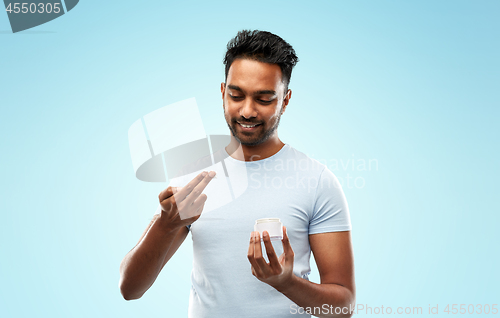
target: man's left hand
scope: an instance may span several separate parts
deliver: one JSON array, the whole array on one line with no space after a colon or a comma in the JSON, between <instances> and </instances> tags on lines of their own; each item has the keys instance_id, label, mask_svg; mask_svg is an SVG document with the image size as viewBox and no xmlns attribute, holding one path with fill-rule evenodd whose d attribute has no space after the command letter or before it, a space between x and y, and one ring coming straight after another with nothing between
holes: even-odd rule
<instances>
[{"instance_id":1,"label":"man's left hand","mask_svg":"<svg viewBox=\"0 0 500 318\"><path fill-rule=\"evenodd\" d=\"M287 237L286 227L283 227L283 238L282 242L283 248L283 252L278 259L271 242L268 231L263 231L263 240L269 262L268 264L263 256L261 245L260 234L259 232L252 232L247 256L252 266L251 265L252 274L261 281L266 283L278 290L281 290L291 283L293 278L293 271L294 253L291 247L288 236Z\"/></svg>"}]
</instances>

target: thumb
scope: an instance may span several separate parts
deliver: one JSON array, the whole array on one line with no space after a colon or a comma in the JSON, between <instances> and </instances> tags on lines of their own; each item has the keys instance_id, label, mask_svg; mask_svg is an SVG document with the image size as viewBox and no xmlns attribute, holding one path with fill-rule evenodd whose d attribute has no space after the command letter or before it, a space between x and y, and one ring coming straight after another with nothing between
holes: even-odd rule
<instances>
[{"instance_id":1,"label":"thumb","mask_svg":"<svg viewBox=\"0 0 500 318\"><path fill-rule=\"evenodd\" d=\"M281 265L284 265L285 261L285 253L282 253L279 257L279 258L278 260Z\"/></svg>"},{"instance_id":2,"label":"thumb","mask_svg":"<svg viewBox=\"0 0 500 318\"><path fill-rule=\"evenodd\" d=\"M283 226L283 238L282 242L284 251L285 258L285 262L287 263L289 262L293 263L294 257L294 253L291 246L288 235L287 236L287 231L285 226Z\"/></svg>"}]
</instances>

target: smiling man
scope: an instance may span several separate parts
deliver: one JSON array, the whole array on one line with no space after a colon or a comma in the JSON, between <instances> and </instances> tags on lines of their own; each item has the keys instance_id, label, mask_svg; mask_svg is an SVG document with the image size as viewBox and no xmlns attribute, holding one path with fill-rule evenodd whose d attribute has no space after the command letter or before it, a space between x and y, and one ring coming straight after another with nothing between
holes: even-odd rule
<instances>
[{"instance_id":1,"label":"smiling man","mask_svg":"<svg viewBox=\"0 0 500 318\"><path fill-rule=\"evenodd\" d=\"M139 299L153 283L159 273L191 231L194 255L189 313L189 317L293 317L297 315L327 317L349 317L355 300L354 268L350 234L351 226L347 203L338 180L327 167L280 140L278 136L278 124L290 101L292 93L288 86L293 68L298 60L292 47L279 36L264 31L241 31L229 43L224 61L226 80L221 86L224 115L231 133L231 142L217 156L222 157L233 184L237 189L239 180L249 180L248 185L239 197L205 215L202 211L206 200L218 200L215 184L210 182L214 176L214 172L199 174L195 179L180 181L173 187L173 183L159 195L160 204L155 216L136 246L127 255L121 265L121 292L126 299ZM284 225L282 247L272 242L267 232L252 232L254 221L261 218L279 218ZM320 285L309 281L311 251L315 258L321 280ZM190 218L180 217L186 210ZM276 248L284 251L279 257Z\"/></svg>"},{"instance_id":2,"label":"smiling man","mask_svg":"<svg viewBox=\"0 0 500 318\"><path fill-rule=\"evenodd\" d=\"M275 145L279 144L279 139L271 138L276 132L281 117L291 96L291 91L284 92L285 85L282 81L280 67L275 64L263 63L256 60L238 58L232 62L226 80L229 84L221 83L221 90L224 102L225 118L235 141L250 149L260 153L257 148L270 145L269 141L274 141ZM261 114L257 120L257 113Z\"/></svg>"}]
</instances>

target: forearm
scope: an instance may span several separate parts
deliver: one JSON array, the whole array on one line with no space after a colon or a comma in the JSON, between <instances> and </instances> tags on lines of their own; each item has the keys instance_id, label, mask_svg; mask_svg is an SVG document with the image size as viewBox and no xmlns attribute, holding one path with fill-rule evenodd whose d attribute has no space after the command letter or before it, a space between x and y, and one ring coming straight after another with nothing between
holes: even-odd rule
<instances>
[{"instance_id":1,"label":"forearm","mask_svg":"<svg viewBox=\"0 0 500 318\"><path fill-rule=\"evenodd\" d=\"M275 288L282 293L300 307L318 308L315 316L322 317L351 317L350 311L351 305L354 306L355 296L348 288L337 284L317 284L293 275L291 281L285 286ZM335 310L338 306L337 312L341 314L335 314Z\"/></svg>"},{"instance_id":2,"label":"forearm","mask_svg":"<svg viewBox=\"0 0 500 318\"><path fill-rule=\"evenodd\" d=\"M177 230L166 230L162 227L158 218L153 224L141 242L131 251L124 257L120 266L120 289L124 298L128 300L140 298L150 287L153 284L162 268L165 258L177 234Z\"/></svg>"}]
</instances>

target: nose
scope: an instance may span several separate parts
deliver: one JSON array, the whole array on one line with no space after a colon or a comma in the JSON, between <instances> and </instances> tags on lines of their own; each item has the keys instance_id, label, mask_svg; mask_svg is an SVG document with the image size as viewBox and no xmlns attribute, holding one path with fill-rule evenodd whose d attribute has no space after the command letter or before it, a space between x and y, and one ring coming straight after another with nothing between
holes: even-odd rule
<instances>
[{"instance_id":1,"label":"nose","mask_svg":"<svg viewBox=\"0 0 500 318\"><path fill-rule=\"evenodd\" d=\"M238 114L246 119L248 119L253 118L257 116L257 112L255 108L255 106L252 100L253 99L247 98L249 99L246 99L241 108Z\"/></svg>"}]
</instances>

